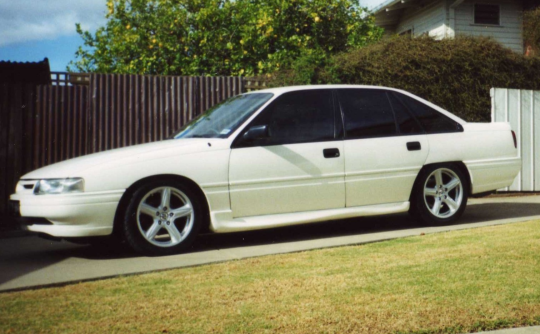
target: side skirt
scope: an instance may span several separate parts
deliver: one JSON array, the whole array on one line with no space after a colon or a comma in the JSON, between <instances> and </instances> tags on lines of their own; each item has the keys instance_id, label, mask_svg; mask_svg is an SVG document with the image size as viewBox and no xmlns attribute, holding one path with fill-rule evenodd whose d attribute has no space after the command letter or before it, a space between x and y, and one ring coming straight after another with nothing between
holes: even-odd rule
<instances>
[{"instance_id":1,"label":"side skirt","mask_svg":"<svg viewBox=\"0 0 540 334\"><path fill-rule=\"evenodd\" d=\"M407 212L411 204L407 201L403 202L364 206L303 212L248 217L236 218L232 218L232 211L212 212L211 215L212 220L211 227L212 231L218 233L237 232L286 226L318 222L337 219L342 219L355 217L380 215Z\"/></svg>"}]
</instances>

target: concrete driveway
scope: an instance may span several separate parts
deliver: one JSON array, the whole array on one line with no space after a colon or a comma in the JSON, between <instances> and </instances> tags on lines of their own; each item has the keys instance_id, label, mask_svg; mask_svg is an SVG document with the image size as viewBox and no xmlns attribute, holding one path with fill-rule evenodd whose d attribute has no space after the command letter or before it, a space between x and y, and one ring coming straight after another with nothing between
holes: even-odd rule
<instances>
[{"instance_id":1,"label":"concrete driveway","mask_svg":"<svg viewBox=\"0 0 540 334\"><path fill-rule=\"evenodd\" d=\"M184 254L162 257L142 257L123 251L44 240L34 236L0 239L0 291L7 291L56 285L152 271L200 265L259 256L366 243L417 235L519 222L540 218L540 196L523 196L519 197L497 197L481 199L471 199L467 209L459 224L452 226L421 228L406 214L351 219L268 230L227 234L201 236L190 252Z\"/></svg>"}]
</instances>

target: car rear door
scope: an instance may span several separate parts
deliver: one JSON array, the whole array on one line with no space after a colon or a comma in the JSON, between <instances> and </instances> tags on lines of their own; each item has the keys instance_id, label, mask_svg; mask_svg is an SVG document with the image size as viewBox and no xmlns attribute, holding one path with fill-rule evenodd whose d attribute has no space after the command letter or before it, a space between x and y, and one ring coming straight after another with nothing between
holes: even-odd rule
<instances>
[{"instance_id":1,"label":"car rear door","mask_svg":"<svg viewBox=\"0 0 540 334\"><path fill-rule=\"evenodd\" d=\"M408 111L402 103L389 91L382 89L338 89L340 107L343 114L345 133L345 162L346 206L349 207L404 202L408 201L417 175L425 162L429 151L428 141L423 129L417 120Z\"/></svg>"},{"instance_id":2,"label":"car rear door","mask_svg":"<svg viewBox=\"0 0 540 334\"><path fill-rule=\"evenodd\" d=\"M336 102L332 90L325 90L307 90L284 93L266 108L239 136L233 144L230 157L229 176L230 195L233 218L340 208L345 207L345 200L343 142L341 132L341 117L336 111ZM244 135L250 128L263 127L267 129L267 134L259 138L246 140Z\"/></svg>"}]
</instances>

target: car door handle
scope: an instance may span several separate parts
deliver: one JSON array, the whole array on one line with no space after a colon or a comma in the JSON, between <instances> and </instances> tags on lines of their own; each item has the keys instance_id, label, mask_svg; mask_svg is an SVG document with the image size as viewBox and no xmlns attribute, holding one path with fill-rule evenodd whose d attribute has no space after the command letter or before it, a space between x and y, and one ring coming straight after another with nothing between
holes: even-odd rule
<instances>
[{"instance_id":1,"label":"car door handle","mask_svg":"<svg viewBox=\"0 0 540 334\"><path fill-rule=\"evenodd\" d=\"M417 151L421 150L421 146L420 142L407 142L407 149L410 151Z\"/></svg>"},{"instance_id":2,"label":"car door handle","mask_svg":"<svg viewBox=\"0 0 540 334\"><path fill-rule=\"evenodd\" d=\"M323 150L323 154L325 158L335 158L340 157L340 152L338 148L329 148Z\"/></svg>"}]
</instances>

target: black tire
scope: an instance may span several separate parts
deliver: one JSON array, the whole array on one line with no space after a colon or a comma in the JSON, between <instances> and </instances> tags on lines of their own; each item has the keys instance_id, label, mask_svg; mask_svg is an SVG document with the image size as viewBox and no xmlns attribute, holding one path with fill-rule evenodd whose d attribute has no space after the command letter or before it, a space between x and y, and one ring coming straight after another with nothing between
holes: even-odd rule
<instances>
[{"instance_id":1,"label":"black tire","mask_svg":"<svg viewBox=\"0 0 540 334\"><path fill-rule=\"evenodd\" d=\"M80 245L103 246L110 246L116 244L118 244L118 240L111 235L111 236L84 237L74 237L62 238L65 240L71 243L77 244Z\"/></svg>"},{"instance_id":2,"label":"black tire","mask_svg":"<svg viewBox=\"0 0 540 334\"><path fill-rule=\"evenodd\" d=\"M126 249L125 245L120 238L117 238L114 234L109 236L97 237L70 238L62 238L71 243L79 245L85 245L89 246L93 249L110 252L124 252Z\"/></svg>"},{"instance_id":3,"label":"black tire","mask_svg":"<svg viewBox=\"0 0 540 334\"><path fill-rule=\"evenodd\" d=\"M152 256L169 255L184 251L193 243L203 224L204 214L202 200L193 189L174 179L161 179L145 183L134 191L125 210L122 223L122 231L125 241L133 250L144 255ZM169 207L163 206L164 189L169 189L170 195ZM176 218L175 213L184 214L190 208L191 206L191 214ZM151 207L156 213L149 212Z\"/></svg>"},{"instance_id":4,"label":"black tire","mask_svg":"<svg viewBox=\"0 0 540 334\"><path fill-rule=\"evenodd\" d=\"M461 217L467 205L469 184L468 180L461 170L454 164L438 164L424 167L419 174L415 183L411 197L411 206L409 212L421 224L427 226L437 226L453 224ZM459 185L449 191L447 185L453 186L453 178L459 179ZM437 181L437 172L439 171L442 178L442 183Z\"/></svg>"}]
</instances>

